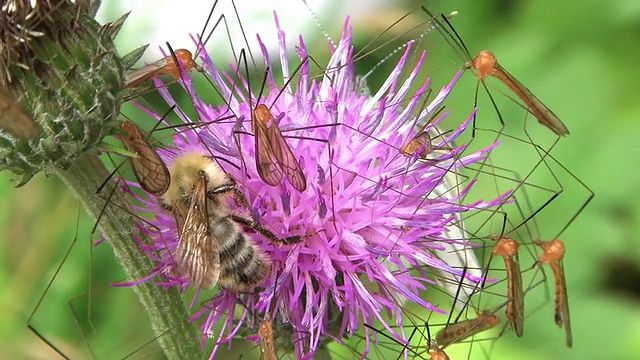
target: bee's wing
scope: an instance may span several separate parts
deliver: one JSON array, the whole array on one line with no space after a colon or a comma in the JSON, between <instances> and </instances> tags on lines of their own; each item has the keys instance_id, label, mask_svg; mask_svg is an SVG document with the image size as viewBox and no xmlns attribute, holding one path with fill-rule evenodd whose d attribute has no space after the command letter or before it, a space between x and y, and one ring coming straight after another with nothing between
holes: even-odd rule
<instances>
[{"instance_id":1,"label":"bee's wing","mask_svg":"<svg viewBox=\"0 0 640 360\"><path fill-rule=\"evenodd\" d=\"M189 210L189 209L183 202L179 201L172 205L172 212L174 216L176 222L179 239L182 239L182 232L184 227L186 216Z\"/></svg>"},{"instance_id":2,"label":"bee's wing","mask_svg":"<svg viewBox=\"0 0 640 360\"><path fill-rule=\"evenodd\" d=\"M256 164L257 170L262 180L269 185L276 186L282 181L283 175L283 171L271 147L270 140L267 135L267 126L256 119L255 115L252 121L255 140Z\"/></svg>"},{"instance_id":3,"label":"bee's wing","mask_svg":"<svg viewBox=\"0 0 640 360\"><path fill-rule=\"evenodd\" d=\"M120 127L128 134L120 138L129 151L136 153L138 156L130 158L134 174L140 185L145 191L154 195L159 196L165 193L169 187L170 183L170 174L165 164L155 150L146 139L137 126L133 123L126 121Z\"/></svg>"},{"instance_id":4,"label":"bee's wing","mask_svg":"<svg viewBox=\"0 0 640 360\"><path fill-rule=\"evenodd\" d=\"M217 243L210 237L209 230L209 219L207 207L206 179L203 176L197 183L194 189L191 203L186 215L180 234L180 239L178 247L176 251L176 260L178 264L179 272L187 275L195 286L206 288L211 288L217 283L220 273L220 268L219 249Z\"/></svg>"},{"instance_id":5,"label":"bee's wing","mask_svg":"<svg viewBox=\"0 0 640 360\"><path fill-rule=\"evenodd\" d=\"M273 155L279 163L282 170L294 188L301 192L305 191L307 187L306 178L294 154L282 135L278 125L273 121L271 127L266 128L266 134L273 151Z\"/></svg>"}]
</instances>

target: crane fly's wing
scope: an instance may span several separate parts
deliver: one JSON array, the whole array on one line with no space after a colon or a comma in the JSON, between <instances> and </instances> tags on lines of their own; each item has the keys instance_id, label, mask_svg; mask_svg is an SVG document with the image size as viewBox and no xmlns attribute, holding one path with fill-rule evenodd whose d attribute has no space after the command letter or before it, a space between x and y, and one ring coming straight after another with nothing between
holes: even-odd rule
<instances>
[{"instance_id":1,"label":"crane fly's wing","mask_svg":"<svg viewBox=\"0 0 640 360\"><path fill-rule=\"evenodd\" d=\"M256 115L253 116L252 122L255 139L256 165L258 173L264 182L270 185L275 186L281 183L284 173L270 145L266 126L258 120Z\"/></svg>"},{"instance_id":2,"label":"crane fly's wing","mask_svg":"<svg viewBox=\"0 0 640 360\"><path fill-rule=\"evenodd\" d=\"M523 336L524 309L524 302L522 278L522 274L520 270L519 261L518 256L512 256L512 274L513 299L511 300L513 304L513 324L514 330L518 336Z\"/></svg>"},{"instance_id":3,"label":"crane fly's wing","mask_svg":"<svg viewBox=\"0 0 640 360\"><path fill-rule=\"evenodd\" d=\"M194 188L190 205L183 224L178 247L176 251L176 259L180 273L187 275L195 286L207 288L213 287L217 282L220 272L219 248L217 243L210 237L209 230L209 219L207 207L207 194L206 192L207 182L205 178L201 177Z\"/></svg>"},{"instance_id":4,"label":"crane fly's wing","mask_svg":"<svg viewBox=\"0 0 640 360\"><path fill-rule=\"evenodd\" d=\"M442 347L445 347L451 344L460 342L470 337L494 327L500 322L500 318L489 311L483 311L477 318L473 319L459 321L448 325L436 334L436 343Z\"/></svg>"},{"instance_id":5,"label":"crane fly's wing","mask_svg":"<svg viewBox=\"0 0 640 360\"><path fill-rule=\"evenodd\" d=\"M170 183L170 174L165 164L156 151L146 139L137 126L133 123L127 121L122 124L121 129L128 133L120 138L128 150L137 154L137 156L129 158L136 178L142 188L147 192L157 196L164 194L168 190Z\"/></svg>"},{"instance_id":6,"label":"crane fly's wing","mask_svg":"<svg viewBox=\"0 0 640 360\"><path fill-rule=\"evenodd\" d=\"M161 71L169 65L173 63L170 55L167 60L166 57L156 61L141 68L128 71L125 75L125 89L134 88L138 86L148 80L159 75Z\"/></svg>"},{"instance_id":7,"label":"crane fly's wing","mask_svg":"<svg viewBox=\"0 0 640 360\"><path fill-rule=\"evenodd\" d=\"M274 120L272 126L266 129L266 134L273 151L274 156L277 160L282 170L294 188L301 192L305 191L307 187L306 178L294 154L282 135L278 126Z\"/></svg>"},{"instance_id":8,"label":"crane fly's wing","mask_svg":"<svg viewBox=\"0 0 640 360\"><path fill-rule=\"evenodd\" d=\"M569 130L555 114L526 87L522 84L502 66L498 64L500 71L502 71L509 81L515 88L510 89L527 105L528 111L535 116L539 123L553 131L556 135L564 136L569 134Z\"/></svg>"},{"instance_id":9,"label":"crane fly's wing","mask_svg":"<svg viewBox=\"0 0 640 360\"><path fill-rule=\"evenodd\" d=\"M558 278L556 280L558 288L556 290L556 303L560 300L560 304L557 304L555 319L557 326L564 326L566 337L566 344L570 349L572 346L572 334L568 302L566 282L564 271L562 264L560 262L553 264L555 276Z\"/></svg>"}]
</instances>

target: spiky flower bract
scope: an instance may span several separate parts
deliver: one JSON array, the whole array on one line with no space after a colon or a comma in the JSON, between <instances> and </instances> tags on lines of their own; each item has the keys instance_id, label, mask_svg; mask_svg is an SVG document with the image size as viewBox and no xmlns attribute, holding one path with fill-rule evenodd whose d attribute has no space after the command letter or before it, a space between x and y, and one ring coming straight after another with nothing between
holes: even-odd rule
<instances>
[{"instance_id":1,"label":"spiky flower bract","mask_svg":"<svg viewBox=\"0 0 640 360\"><path fill-rule=\"evenodd\" d=\"M187 123L207 123L191 131L181 131L174 139L174 146L159 152L170 168L175 157L186 152L197 152L213 157L236 182L250 205L244 212L280 237L298 235L304 237L300 244L279 246L249 229L244 229L272 261L271 277L255 289L254 294L240 294L221 289L197 315L204 318L203 335L215 339L217 348L249 328L257 329L255 316L270 316L274 323L290 327L290 336L297 358L311 357L328 338L340 341L378 319L397 340L404 341L406 334L393 325L402 323L404 302L412 302L425 309L445 313L419 295L434 282L433 272L462 276L464 270L441 259L440 255L454 243L464 243L459 236L450 236L450 228L462 212L482 210L503 202L508 192L494 200L460 204L473 182L455 191L442 191L446 176L454 170L483 160L494 146L471 154L464 153L465 146L453 146L453 140L466 129L471 117L437 143L451 150L436 153L430 160L403 154L400 149L417 134L416 124L421 123L443 104L460 73L434 97L427 106L423 106L429 84L424 82L414 94L409 90L420 69L425 53L404 81L400 77L411 51L411 44L381 88L371 97L362 96L356 87L351 44L352 30L348 22L322 76L316 79L311 74L305 43L301 38L297 48L298 56L304 62L298 74L292 74L288 63L284 32L278 27L282 79L277 80L273 71L269 71L264 92L259 98L257 82L233 81L234 77L219 70L204 50L201 55L205 72L227 103L216 108L199 100L189 78L182 79L197 111L197 119L182 118ZM270 109L307 178L307 190L298 193L285 179L279 186L269 186L258 175L255 163L255 141L251 126L252 111L256 104L265 104ZM154 273L166 278L165 286L187 286L190 281L173 272L175 267L173 255L179 240L174 216L159 208L156 198L143 203L141 210L158 214L154 224L155 244L145 248L160 262ZM265 46L258 36L266 69L272 64ZM374 341L369 328L364 328L367 343L364 356ZM160 89L168 104L176 103L167 91ZM467 281L480 282L482 277L467 274ZM433 130L441 118L427 127ZM286 82L295 75L295 82Z\"/></svg>"},{"instance_id":2,"label":"spiky flower bract","mask_svg":"<svg viewBox=\"0 0 640 360\"><path fill-rule=\"evenodd\" d=\"M66 1L52 0L33 2L16 0L4 5L0 17L0 90L15 109L23 108L24 116L12 116L3 105L3 118L0 122L0 170L8 169L23 177L20 183L25 183L36 173L40 171L50 174L57 168L66 168L74 159L95 146L116 128L120 101L117 95L121 89L124 70L123 64L115 49L113 40L126 16L114 23L101 26L91 18L92 13L80 6ZM14 128L23 128L17 133Z\"/></svg>"},{"instance_id":3,"label":"spiky flower bract","mask_svg":"<svg viewBox=\"0 0 640 360\"><path fill-rule=\"evenodd\" d=\"M21 177L17 185L23 185L37 173L54 174L61 179L93 218L113 247L115 256L129 277L135 279L145 275L153 268L152 260L131 241L132 234L138 230L133 217L126 198L111 182L103 182L110 175L98 154L98 148L105 146L104 137L117 134L120 122L118 116L122 99L125 72L141 55L144 47L122 58L116 50L113 40L126 19L126 15L111 23L102 25L92 19L101 1L35 0L10 0L0 2L0 171L9 170ZM150 316L152 326L158 333L188 316L187 310L176 306L170 307L166 303L183 304L178 290L166 291L149 284L133 289ZM186 326L181 334L159 340L168 357L195 358L201 353L197 341L190 340L196 336L195 326ZM110 194L107 207L104 194Z\"/></svg>"}]
</instances>

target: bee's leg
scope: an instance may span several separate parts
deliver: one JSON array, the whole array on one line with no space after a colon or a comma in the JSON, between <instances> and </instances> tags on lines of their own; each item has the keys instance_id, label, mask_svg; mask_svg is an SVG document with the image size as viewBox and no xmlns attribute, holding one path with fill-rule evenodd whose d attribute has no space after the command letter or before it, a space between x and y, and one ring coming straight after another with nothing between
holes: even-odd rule
<instances>
[{"instance_id":1,"label":"bee's leg","mask_svg":"<svg viewBox=\"0 0 640 360\"><path fill-rule=\"evenodd\" d=\"M237 190L237 185L235 181L232 180L227 183L223 184L212 189L207 191L207 195L210 197L230 192L234 192L234 195Z\"/></svg>"},{"instance_id":2,"label":"bee's leg","mask_svg":"<svg viewBox=\"0 0 640 360\"><path fill-rule=\"evenodd\" d=\"M247 209L250 209L250 206L246 198L242 192L236 187L233 190L234 199L243 207Z\"/></svg>"},{"instance_id":3,"label":"bee's leg","mask_svg":"<svg viewBox=\"0 0 640 360\"><path fill-rule=\"evenodd\" d=\"M216 195L223 194L228 192L232 192L235 200L242 206L248 209L249 205L247 200L243 193L238 189L236 181L234 179L230 179L228 182L213 189L208 191L208 196L212 197Z\"/></svg>"},{"instance_id":4,"label":"bee's leg","mask_svg":"<svg viewBox=\"0 0 640 360\"><path fill-rule=\"evenodd\" d=\"M236 222L249 227L268 238L270 241L279 246L286 245L296 244L302 241L303 237L298 235L281 238L278 237L273 233L256 222L254 220L235 215L231 215L232 219Z\"/></svg>"}]
</instances>

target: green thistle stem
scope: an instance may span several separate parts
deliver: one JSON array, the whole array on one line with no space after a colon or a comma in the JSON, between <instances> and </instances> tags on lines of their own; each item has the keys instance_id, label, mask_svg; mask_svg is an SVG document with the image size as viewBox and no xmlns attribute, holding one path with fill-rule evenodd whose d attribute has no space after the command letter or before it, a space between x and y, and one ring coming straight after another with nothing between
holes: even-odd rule
<instances>
[{"instance_id":1,"label":"green thistle stem","mask_svg":"<svg viewBox=\"0 0 640 360\"><path fill-rule=\"evenodd\" d=\"M194 325L188 322L190 315L177 288L163 289L149 281L132 287L151 319L153 330L168 359L195 359L204 357L200 347L201 336ZM126 210L131 208L120 191L115 191L107 207L102 214L99 225L100 229L113 247L115 256L127 274L129 280L136 280L148 276L154 266L151 259L141 251L132 237L136 233L143 243L148 239L137 229L134 217ZM94 155L85 154L78 157L66 170L58 169L56 173L82 203L89 214L94 218L98 217L104 205L104 196L96 196L96 190L109 175L100 158ZM101 193L110 194L115 182L109 182Z\"/></svg>"}]
</instances>

